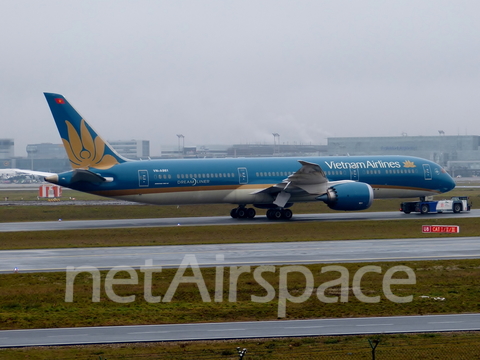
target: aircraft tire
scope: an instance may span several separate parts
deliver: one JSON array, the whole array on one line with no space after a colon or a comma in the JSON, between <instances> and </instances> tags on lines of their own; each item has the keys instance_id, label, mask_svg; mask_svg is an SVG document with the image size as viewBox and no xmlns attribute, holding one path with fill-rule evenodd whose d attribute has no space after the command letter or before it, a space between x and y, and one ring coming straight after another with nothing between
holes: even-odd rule
<instances>
[{"instance_id":1,"label":"aircraft tire","mask_svg":"<svg viewBox=\"0 0 480 360\"><path fill-rule=\"evenodd\" d=\"M255 217L256 213L255 209L253 208L248 208L247 211L247 216L249 219L253 219Z\"/></svg>"},{"instance_id":2,"label":"aircraft tire","mask_svg":"<svg viewBox=\"0 0 480 360\"><path fill-rule=\"evenodd\" d=\"M230 213L230 216L235 219L238 218L238 208L233 208Z\"/></svg>"},{"instance_id":3,"label":"aircraft tire","mask_svg":"<svg viewBox=\"0 0 480 360\"><path fill-rule=\"evenodd\" d=\"M282 212L282 218L286 219L287 220L291 219L293 215L292 211L289 209L284 209Z\"/></svg>"},{"instance_id":4,"label":"aircraft tire","mask_svg":"<svg viewBox=\"0 0 480 360\"><path fill-rule=\"evenodd\" d=\"M237 210L238 218L239 218L243 219L247 217L247 210L244 208L238 208Z\"/></svg>"},{"instance_id":5,"label":"aircraft tire","mask_svg":"<svg viewBox=\"0 0 480 360\"><path fill-rule=\"evenodd\" d=\"M283 212L282 214L282 210L278 209L274 209L276 210L272 210L272 216L274 220L278 220L282 218Z\"/></svg>"},{"instance_id":6,"label":"aircraft tire","mask_svg":"<svg viewBox=\"0 0 480 360\"><path fill-rule=\"evenodd\" d=\"M272 209L268 209L266 213L266 217L270 220L273 220L272 211Z\"/></svg>"},{"instance_id":7,"label":"aircraft tire","mask_svg":"<svg viewBox=\"0 0 480 360\"><path fill-rule=\"evenodd\" d=\"M266 214L268 219L271 220L277 220L281 218L281 211L276 209L269 209Z\"/></svg>"}]
</instances>

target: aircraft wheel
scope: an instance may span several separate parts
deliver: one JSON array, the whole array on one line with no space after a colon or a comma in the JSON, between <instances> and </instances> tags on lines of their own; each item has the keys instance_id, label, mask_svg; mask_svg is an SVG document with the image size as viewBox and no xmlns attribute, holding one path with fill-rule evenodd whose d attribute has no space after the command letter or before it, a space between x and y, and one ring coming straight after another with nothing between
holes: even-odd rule
<instances>
[{"instance_id":1,"label":"aircraft wheel","mask_svg":"<svg viewBox=\"0 0 480 360\"><path fill-rule=\"evenodd\" d=\"M244 208L238 208L237 212L238 216L238 218L242 218L242 219L247 217L247 210Z\"/></svg>"},{"instance_id":2,"label":"aircraft wheel","mask_svg":"<svg viewBox=\"0 0 480 360\"><path fill-rule=\"evenodd\" d=\"M276 210L272 210L272 216L274 220L278 220L282 218L282 210L278 209L274 209Z\"/></svg>"},{"instance_id":3,"label":"aircraft wheel","mask_svg":"<svg viewBox=\"0 0 480 360\"><path fill-rule=\"evenodd\" d=\"M253 208L248 208L247 211L247 217L251 219L253 219L255 217L256 213L255 209Z\"/></svg>"},{"instance_id":4,"label":"aircraft wheel","mask_svg":"<svg viewBox=\"0 0 480 360\"><path fill-rule=\"evenodd\" d=\"M421 214L427 214L429 211L429 206L427 204L423 204L421 207Z\"/></svg>"},{"instance_id":5,"label":"aircraft wheel","mask_svg":"<svg viewBox=\"0 0 480 360\"><path fill-rule=\"evenodd\" d=\"M268 219L271 220L276 220L280 218L281 218L281 212L279 210L273 209L269 209L266 214ZM280 215L277 218L277 211Z\"/></svg>"},{"instance_id":6,"label":"aircraft wheel","mask_svg":"<svg viewBox=\"0 0 480 360\"><path fill-rule=\"evenodd\" d=\"M238 208L233 208L230 213L230 216L235 219L238 218Z\"/></svg>"},{"instance_id":7,"label":"aircraft wheel","mask_svg":"<svg viewBox=\"0 0 480 360\"><path fill-rule=\"evenodd\" d=\"M287 220L291 219L293 215L292 211L289 209L284 209L282 213L282 217Z\"/></svg>"},{"instance_id":8,"label":"aircraft wheel","mask_svg":"<svg viewBox=\"0 0 480 360\"><path fill-rule=\"evenodd\" d=\"M268 209L266 213L266 217L270 220L273 220L272 211L272 209Z\"/></svg>"}]
</instances>

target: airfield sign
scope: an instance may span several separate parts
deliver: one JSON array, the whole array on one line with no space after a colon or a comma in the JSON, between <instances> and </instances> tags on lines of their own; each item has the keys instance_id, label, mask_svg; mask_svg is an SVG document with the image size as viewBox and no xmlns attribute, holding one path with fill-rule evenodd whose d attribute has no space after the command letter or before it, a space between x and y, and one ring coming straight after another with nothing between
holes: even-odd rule
<instances>
[{"instance_id":1,"label":"airfield sign","mask_svg":"<svg viewBox=\"0 0 480 360\"><path fill-rule=\"evenodd\" d=\"M456 225L422 225L422 233L459 233L460 231L460 227Z\"/></svg>"}]
</instances>

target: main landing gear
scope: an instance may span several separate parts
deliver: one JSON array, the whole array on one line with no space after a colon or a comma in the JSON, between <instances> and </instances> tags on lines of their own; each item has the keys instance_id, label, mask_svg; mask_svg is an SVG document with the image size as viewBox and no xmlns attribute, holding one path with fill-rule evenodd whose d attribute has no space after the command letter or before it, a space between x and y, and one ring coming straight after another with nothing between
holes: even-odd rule
<instances>
[{"instance_id":1,"label":"main landing gear","mask_svg":"<svg viewBox=\"0 0 480 360\"><path fill-rule=\"evenodd\" d=\"M287 208L272 208L267 210L266 215L269 220L287 220L291 219L293 214L291 210ZM230 213L230 216L235 219L253 219L256 214L255 208L247 208L244 206L240 206L232 209Z\"/></svg>"},{"instance_id":2,"label":"main landing gear","mask_svg":"<svg viewBox=\"0 0 480 360\"><path fill-rule=\"evenodd\" d=\"M269 220L278 220L283 219L287 220L291 219L293 214L291 210L289 209L277 208L275 209L268 209L266 215Z\"/></svg>"},{"instance_id":3,"label":"main landing gear","mask_svg":"<svg viewBox=\"0 0 480 360\"><path fill-rule=\"evenodd\" d=\"M236 208L231 209L230 216L233 218L248 219L246 218L251 219L255 217L256 213L255 209L253 208L245 208L244 206L240 206Z\"/></svg>"}]
</instances>

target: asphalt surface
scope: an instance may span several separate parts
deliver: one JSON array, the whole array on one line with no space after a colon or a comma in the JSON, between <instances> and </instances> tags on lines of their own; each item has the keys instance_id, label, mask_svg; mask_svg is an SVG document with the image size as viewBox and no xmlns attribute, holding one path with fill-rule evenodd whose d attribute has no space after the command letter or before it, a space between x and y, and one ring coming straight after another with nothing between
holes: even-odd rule
<instances>
[{"instance_id":1,"label":"asphalt surface","mask_svg":"<svg viewBox=\"0 0 480 360\"><path fill-rule=\"evenodd\" d=\"M88 220L62 221L59 219L55 221L37 222L28 222L0 223L0 232L29 231L75 230L82 229L132 228L143 227L197 226L230 225L269 224L283 223L286 221L275 221L269 220L264 216L258 216L253 219L233 219L228 216L216 217L194 217L172 218L130 219L106 220ZM398 220L419 219L430 220L428 219L466 218L480 217L480 209L476 209L469 212L433 214L404 214L400 212L345 212L322 214L301 214L296 215L291 219L286 222L317 222L340 221L379 220Z\"/></svg>"},{"instance_id":2,"label":"asphalt surface","mask_svg":"<svg viewBox=\"0 0 480 360\"><path fill-rule=\"evenodd\" d=\"M201 245L123 247L55 249L11 250L0 251L0 273L12 273L15 268L22 272L65 271L68 266L87 266L102 269L109 269L116 266L126 266L137 268L145 265L147 260L151 260L154 266L165 268L178 268L186 254L193 254L199 266L264 265L328 263L397 261L480 258L480 242L478 237L467 237L443 238L439 238L325 241L270 243L221 244ZM217 261L216 255L223 255L224 261Z\"/></svg>"},{"instance_id":3,"label":"asphalt surface","mask_svg":"<svg viewBox=\"0 0 480 360\"><path fill-rule=\"evenodd\" d=\"M240 339L253 338L316 336L394 333L465 331L480 330L480 314L461 314L457 315L438 315L386 317L352 318L247 322L181 324L134 326L100 327L24 330L0 331L0 347L16 347L66 345L118 343L201 340Z\"/></svg>"}]
</instances>

